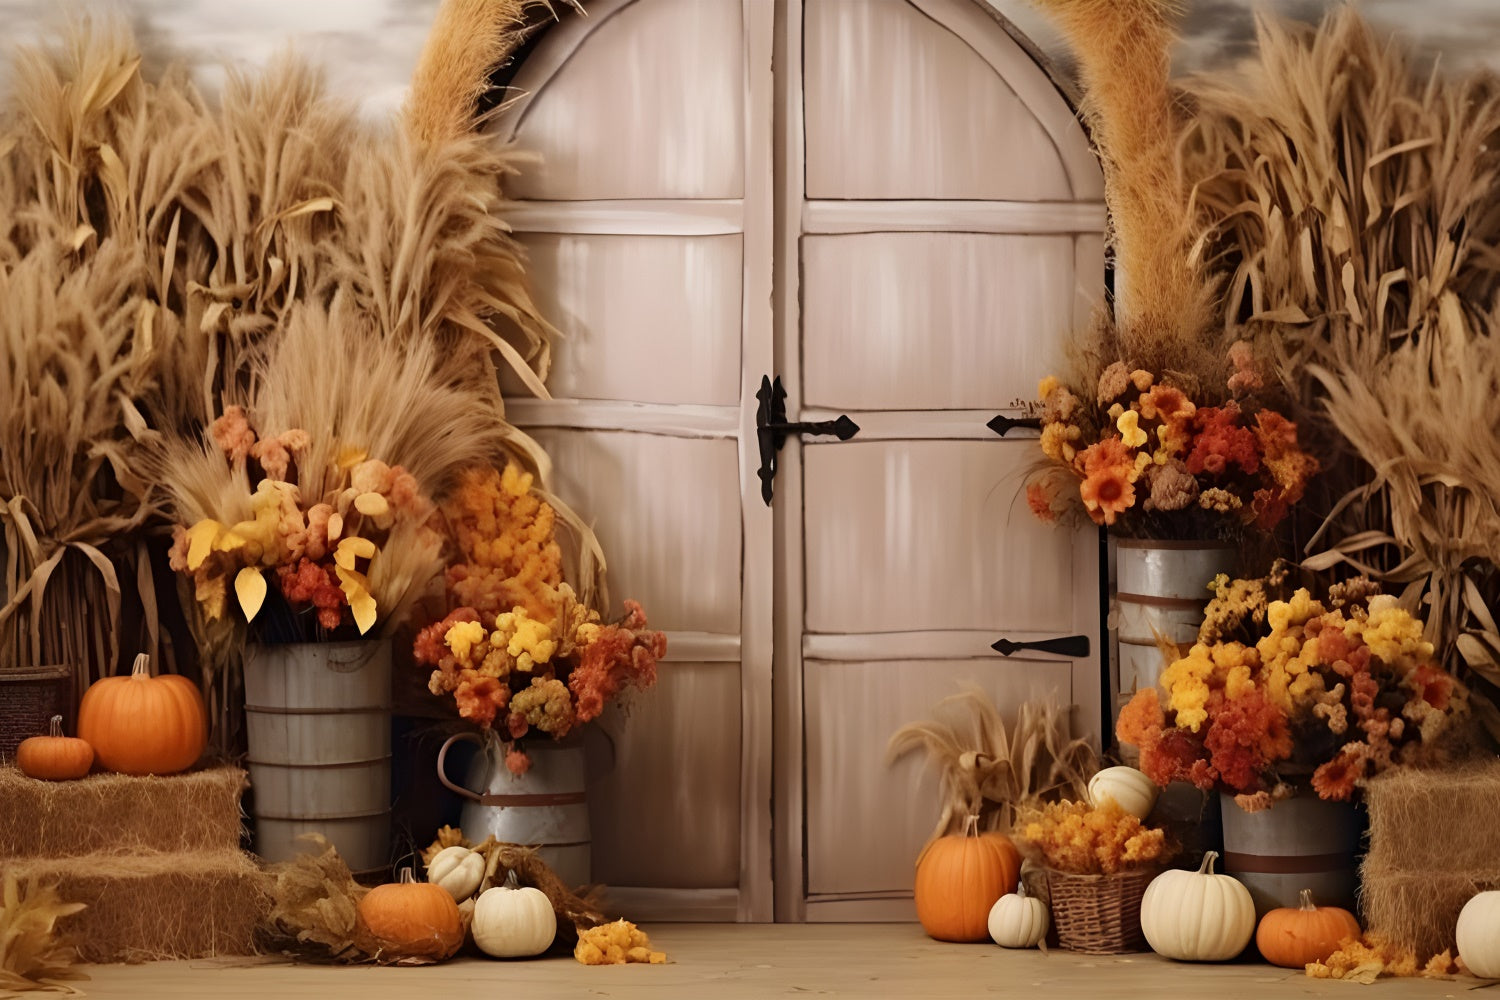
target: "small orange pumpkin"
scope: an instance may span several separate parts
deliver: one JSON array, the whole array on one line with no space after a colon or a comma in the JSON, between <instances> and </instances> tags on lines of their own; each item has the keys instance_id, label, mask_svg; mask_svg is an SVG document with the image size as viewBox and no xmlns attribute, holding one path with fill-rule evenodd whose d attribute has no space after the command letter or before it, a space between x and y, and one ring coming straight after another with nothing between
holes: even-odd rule
<instances>
[{"instance_id":1,"label":"small orange pumpkin","mask_svg":"<svg viewBox=\"0 0 1500 1000\"><path fill-rule=\"evenodd\" d=\"M381 957L392 959L409 958L445 959L457 952L465 937L459 909L449 892L437 884L415 882L410 868L402 868L399 881L374 888L357 903L357 914L360 922L381 949Z\"/></svg>"},{"instance_id":2,"label":"small orange pumpkin","mask_svg":"<svg viewBox=\"0 0 1500 1000\"><path fill-rule=\"evenodd\" d=\"M1324 962L1346 938L1359 938L1362 929L1353 914L1343 908L1314 906L1310 890L1302 889L1300 906L1272 909L1261 919L1256 936L1256 944L1263 957L1273 965L1289 968L1303 968L1310 962Z\"/></svg>"},{"instance_id":3,"label":"small orange pumpkin","mask_svg":"<svg viewBox=\"0 0 1500 1000\"><path fill-rule=\"evenodd\" d=\"M28 738L19 745L16 752L16 764L23 773L34 778L49 780L72 780L87 775L94 761L94 750L86 740L64 736L62 730L62 715L55 715L51 718L49 735Z\"/></svg>"},{"instance_id":4,"label":"small orange pumpkin","mask_svg":"<svg viewBox=\"0 0 1500 1000\"><path fill-rule=\"evenodd\" d=\"M978 833L978 816L967 817L964 833L939 837L926 847L916 863L915 900L918 918L927 934L938 940L960 942L989 941L988 916L997 899L1017 889L1020 865L1020 853L1006 836L996 833Z\"/></svg>"},{"instance_id":5,"label":"small orange pumpkin","mask_svg":"<svg viewBox=\"0 0 1500 1000\"><path fill-rule=\"evenodd\" d=\"M102 768L130 775L165 775L184 771L198 761L207 743L207 717L201 693L192 681L177 675L150 676L147 668L149 658L143 654L136 658L131 675L101 679L89 687L79 707L78 735L92 746Z\"/></svg>"}]
</instances>

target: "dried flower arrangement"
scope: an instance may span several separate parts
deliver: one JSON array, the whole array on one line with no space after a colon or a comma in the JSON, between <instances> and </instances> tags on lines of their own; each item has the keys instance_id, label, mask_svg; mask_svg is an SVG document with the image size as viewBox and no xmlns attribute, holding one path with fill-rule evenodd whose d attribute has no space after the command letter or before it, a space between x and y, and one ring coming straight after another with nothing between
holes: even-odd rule
<instances>
[{"instance_id":1,"label":"dried flower arrangement","mask_svg":"<svg viewBox=\"0 0 1500 1000\"><path fill-rule=\"evenodd\" d=\"M1040 384L1043 453L1049 461L1029 481L1027 495L1032 512L1047 522L1081 507L1094 522L1135 536L1154 538L1231 538L1247 526L1270 533L1300 499L1319 464L1299 446L1297 426L1256 394L1263 384L1247 343L1235 342L1228 355L1227 395L1214 405L1192 398L1169 372L1164 377L1117 361L1110 364L1082 398L1050 375Z\"/></svg>"},{"instance_id":2,"label":"dried flower arrangement","mask_svg":"<svg viewBox=\"0 0 1500 1000\"><path fill-rule=\"evenodd\" d=\"M446 573L449 614L421 630L414 644L415 660L432 669L428 687L434 695L452 695L460 715L506 743L506 765L514 775L527 772L531 758L518 742L535 730L556 741L603 713L605 704L627 688L643 689L655 683L657 660L666 654L666 635L648 629L645 612L636 601L625 600L622 620L605 624L564 579L562 551L555 534L557 516L554 505L535 491L533 477L512 463L502 471L488 467L466 470L444 509L456 553Z\"/></svg>"},{"instance_id":3,"label":"dried flower arrangement","mask_svg":"<svg viewBox=\"0 0 1500 1000\"><path fill-rule=\"evenodd\" d=\"M1040 5L1054 14L1080 60L1086 91L1085 111L1103 163L1112 228L1110 246L1123 278L1113 317L1103 317L1074 343L1072 371L1063 378L1048 376L1039 387L1044 462L1031 475L1026 494L1032 511L1046 521L1081 513L1121 534L1164 539L1234 538L1247 527L1269 532L1300 497L1319 464L1298 444L1297 427L1268 388L1249 344L1227 335L1214 320L1217 292L1194 234L1195 217L1176 158L1181 128L1168 82L1169 52L1175 37L1175 5L1165 0L1044 0Z\"/></svg>"},{"instance_id":4,"label":"dried flower arrangement","mask_svg":"<svg viewBox=\"0 0 1500 1000\"><path fill-rule=\"evenodd\" d=\"M1118 739L1141 749L1140 769L1159 784L1185 779L1205 789L1218 787L1234 794L1241 807L1255 812L1294 792L1290 779L1310 773L1310 786L1325 800L1350 800L1361 780L1394 765L1440 754L1439 742L1467 711L1468 690L1434 662L1434 648L1422 638L1423 624L1367 579L1334 585L1321 602L1303 587L1284 600L1271 600L1267 590L1283 584L1280 573L1261 581L1217 579L1198 642L1161 675L1162 690L1142 689L1122 711L1117 726Z\"/></svg>"}]
</instances>

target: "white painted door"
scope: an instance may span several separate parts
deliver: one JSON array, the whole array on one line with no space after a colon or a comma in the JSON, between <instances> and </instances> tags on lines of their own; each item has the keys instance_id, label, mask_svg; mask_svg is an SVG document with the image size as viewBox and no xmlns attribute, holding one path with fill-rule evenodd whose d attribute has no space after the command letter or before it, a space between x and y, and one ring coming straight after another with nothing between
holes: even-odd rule
<instances>
[{"instance_id":1,"label":"white painted door","mask_svg":"<svg viewBox=\"0 0 1500 1000\"><path fill-rule=\"evenodd\" d=\"M1079 705L1078 723L1096 729L1099 703L1098 548L1094 534L1055 531L1036 524L1021 497L1023 473L1036 456L1035 440L1001 440L985 423L1034 393L1037 380L1059 361L1058 341L1097 304L1103 285L1101 174L1079 127L1047 78L987 8L970 0L801 0L801 18L788 18L786 51L803 55L789 66L785 151L792 162L782 200L780 368L803 420L847 412L862 429L849 444L810 440L784 461L779 531L777 719L778 829L778 916L786 920L912 919L913 862L938 813L934 779L914 758L888 769L884 746L894 730L969 683L988 691L1008 715L1021 700L1049 697ZM1071 660L1040 653L1002 658L989 647L1000 637L1022 640L1087 635L1091 654Z\"/></svg>"},{"instance_id":2,"label":"white painted door","mask_svg":"<svg viewBox=\"0 0 1500 1000\"><path fill-rule=\"evenodd\" d=\"M614 765L601 745L592 797L596 876L642 919L870 919L910 917L911 860L932 822L935 797L914 762L889 772L882 762L886 738L967 680L988 689L1004 707L1045 694L1079 704L1082 725L1098 719L1098 577L1095 538L1043 529L1016 498L1035 442L1000 440L984 423L1032 394L1063 333L1087 315L1102 289L1102 211L1099 171L1066 105L993 13L976 0L601 0L547 32L514 79L529 96L509 111L502 128L545 160L514 189L526 201L512 218L532 254L540 297L567 337L557 350L552 400L515 405L512 416L553 452L562 496L594 518L611 561L611 595L639 597L670 641L658 688L615 725ZM754 394L765 374L784 378L791 420L853 415L862 431L849 443L787 442L771 508L760 500ZM989 643L1080 634L1092 640L1088 658L998 657Z\"/></svg>"}]
</instances>

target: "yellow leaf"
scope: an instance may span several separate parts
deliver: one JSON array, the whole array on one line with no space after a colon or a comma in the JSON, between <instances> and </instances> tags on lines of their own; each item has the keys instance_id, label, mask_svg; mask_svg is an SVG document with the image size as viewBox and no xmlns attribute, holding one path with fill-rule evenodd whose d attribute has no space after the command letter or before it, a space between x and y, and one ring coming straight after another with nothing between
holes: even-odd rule
<instances>
[{"instance_id":1,"label":"yellow leaf","mask_svg":"<svg viewBox=\"0 0 1500 1000\"><path fill-rule=\"evenodd\" d=\"M347 471L367 459L368 455L367 450L346 445L339 451L336 463L340 470Z\"/></svg>"},{"instance_id":2,"label":"yellow leaf","mask_svg":"<svg viewBox=\"0 0 1500 1000\"><path fill-rule=\"evenodd\" d=\"M368 590L368 579L364 574L336 565L335 570L360 633L365 634L374 624L377 617L377 606L375 600Z\"/></svg>"},{"instance_id":3,"label":"yellow leaf","mask_svg":"<svg viewBox=\"0 0 1500 1000\"><path fill-rule=\"evenodd\" d=\"M214 542L223 528L216 520L205 519L198 522L188 529L189 546L187 556L187 565L189 570L197 570L212 551Z\"/></svg>"},{"instance_id":4,"label":"yellow leaf","mask_svg":"<svg viewBox=\"0 0 1500 1000\"><path fill-rule=\"evenodd\" d=\"M267 585L260 570L252 567L245 567L240 570L236 577L235 584L236 594L247 621L253 620L262 606L267 595Z\"/></svg>"},{"instance_id":5,"label":"yellow leaf","mask_svg":"<svg viewBox=\"0 0 1500 1000\"><path fill-rule=\"evenodd\" d=\"M373 492L366 492L358 495L354 501L354 508L365 516L378 517L389 511L389 504L385 497L379 493Z\"/></svg>"},{"instance_id":6,"label":"yellow leaf","mask_svg":"<svg viewBox=\"0 0 1500 1000\"><path fill-rule=\"evenodd\" d=\"M227 552L237 550L246 544L247 540L243 535L234 530L229 530L223 532L215 541L213 546L215 551Z\"/></svg>"},{"instance_id":7,"label":"yellow leaf","mask_svg":"<svg viewBox=\"0 0 1500 1000\"><path fill-rule=\"evenodd\" d=\"M375 545L371 540L357 536L351 536L341 540L338 544L334 557L336 565L345 570L352 571L356 569L356 558L373 558L377 550Z\"/></svg>"},{"instance_id":8,"label":"yellow leaf","mask_svg":"<svg viewBox=\"0 0 1500 1000\"><path fill-rule=\"evenodd\" d=\"M326 527L326 531L327 537L330 542L338 540L342 533L343 525L343 516L335 511L329 516Z\"/></svg>"}]
</instances>

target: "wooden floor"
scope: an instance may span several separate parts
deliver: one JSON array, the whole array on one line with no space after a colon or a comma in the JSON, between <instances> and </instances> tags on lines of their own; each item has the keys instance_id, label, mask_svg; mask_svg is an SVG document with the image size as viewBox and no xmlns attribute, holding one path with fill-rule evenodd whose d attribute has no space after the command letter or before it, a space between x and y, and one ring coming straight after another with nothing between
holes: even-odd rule
<instances>
[{"instance_id":1,"label":"wooden floor","mask_svg":"<svg viewBox=\"0 0 1500 1000\"><path fill-rule=\"evenodd\" d=\"M416 997L460 999L510 996L522 1000L577 998L744 1000L823 997L971 1000L976 997L1127 998L1146 1000L1172 995L1210 1000L1324 996L1384 1000L1457 997L1482 983L1475 979L1382 981L1373 987L1309 979L1302 974L1251 963L1207 966L1172 963L1149 954L1096 959L1063 952L1012 952L989 945L950 945L931 941L914 925L660 925L649 927L654 946L664 949L672 962L664 966L584 967L568 957L524 962L496 962L464 958L440 966L407 968L340 968L292 965L268 960L205 961L88 967L91 980L75 984L91 999L289 1000L310 997L406 1000Z\"/></svg>"}]
</instances>

